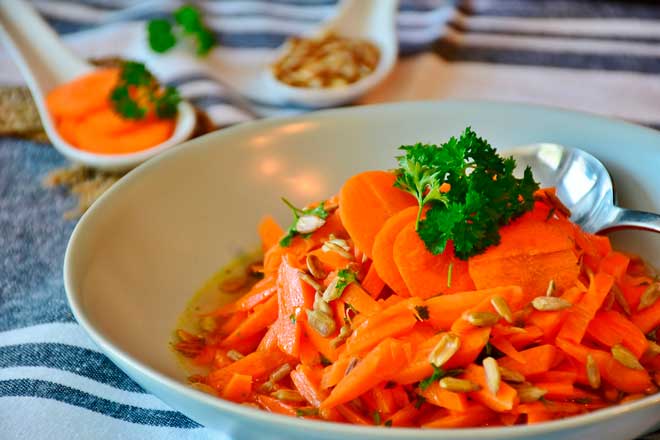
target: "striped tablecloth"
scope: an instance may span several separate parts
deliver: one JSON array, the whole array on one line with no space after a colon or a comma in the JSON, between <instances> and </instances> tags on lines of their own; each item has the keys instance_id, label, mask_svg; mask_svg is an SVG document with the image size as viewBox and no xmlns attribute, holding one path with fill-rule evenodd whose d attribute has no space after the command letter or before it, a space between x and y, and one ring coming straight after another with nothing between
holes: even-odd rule
<instances>
[{"instance_id":1,"label":"striped tablecloth","mask_svg":"<svg viewBox=\"0 0 660 440\"><path fill-rule=\"evenodd\" d=\"M390 78L358 103L372 103L397 100L443 98L474 98L539 103L609 115L660 128L660 3L654 1L572 0L474 0L455 3L441 0L403 0L397 20L402 57ZM74 224L61 218L74 202L66 193L41 188L40 179L50 170L65 163L54 149L23 141L0 139L0 439L189 439L222 438L222 434L211 433L144 392L103 356L76 324L66 302L61 274L64 249ZM198 1L221 45L211 57L231 56L238 60L264 56L290 36L311 29L335 11L334 0L282 0L274 2L256 0ZM132 48L145 42L133 40L144 19L165 15L180 4L174 1L89 0L79 1L55 0L34 3L74 49L84 56L130 55ZM185 68L157 70L156 74L177 85L185 96L206 110L219 127L259 117L295 113L305 109L240 101L221 83L222 71L211 71L193 58ZM5 52L0 52L0 85L21 83L20 77Z\"/></svg>"}]
</instances>

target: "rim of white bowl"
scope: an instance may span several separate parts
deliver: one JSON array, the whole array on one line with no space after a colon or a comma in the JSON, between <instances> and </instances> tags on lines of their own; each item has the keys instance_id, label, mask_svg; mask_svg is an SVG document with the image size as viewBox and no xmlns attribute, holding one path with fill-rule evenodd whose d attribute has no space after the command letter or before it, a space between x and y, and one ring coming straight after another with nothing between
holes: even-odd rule
<instances>
[{"instance_id":1,"label":"rim of white bowl","mask_svg":"<svg viewBox=\"0 0 660 440\"><path fill-rule=\"evenodd\" d=\"M73 286L71 262L81 231L85 224L96 215L95 211L125 186L130 185L144 173L154 170L161 161L171 160L184 149L191 149L206 142L205 138L212 136L221 138L227 134L249 133L260 128L307 120L318 120L344 113L348 115L369 112L388 111L397 107L416 107L446 105L473 105L497 107L526 108L566 114L584 121L605 122L618 125L627 130L644 131L657 136L660 144L660 135L652 129L617 119L548 106L519 103L505 103L489 100L423 100L324 110L303 115L268 119L248 122L200 137L175 147L135 168L104 193L81 218L73 231L66 249L63 274L65 290L69 304L77 321L103 351L129 365L143 375L197 402L212 406L225 413L238 415L242 417L297 429L320 430L335 434L351 434L369 438L406 438L437 439L439 435L448 434L455 438L468 439L506 436L510 438L557 432L591 425L610 418L660 404L660 392L635 401L605 408L584 414L532 425L451 429L395 428L377 426L362 427L354 425L314 421L274 414L230 402L198 391L142 363L112 344L92 325L85 315L80 293Z\"/></svg>"}]
</instances>

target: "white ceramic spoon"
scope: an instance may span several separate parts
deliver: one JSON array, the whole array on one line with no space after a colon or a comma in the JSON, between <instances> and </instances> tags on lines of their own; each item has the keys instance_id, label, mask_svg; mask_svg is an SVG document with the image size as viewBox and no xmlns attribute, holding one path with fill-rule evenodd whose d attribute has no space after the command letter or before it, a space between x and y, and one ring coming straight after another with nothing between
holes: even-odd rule
<instances>
[{"instance_id":1,"label":"white ceramic spoon","mask_svg":"<svg viewBox=\"0 0 660 440\"><path fill-rule=\"evenodd\" d=\"M68 82L95 69L92 65L74 55L61 41L59 37L25 0L0 0L0 38L17 64L34 98L45 130L53 145L65 156L72 161L95 168L107 170L119 170L131 168L159 153L189 138L194 128L196 119L194 110L190 104L184 101L179 104L176 127L171 137L165 142L138 152L122 154L97 154L81 150L71 145L60 136L46 107L44 97L51 90L57 86Z\"/></svg>"},{"instance_id":2,"label":"white ceramic spoon","mask_svg":"<svg viewBox=\"0 0 660 440\"><path fill-rule=\"evenodd\" d=\"M380 58L376 69L370 74L358 81L341 88L314 89L290 86L277 80L271 72L270 65L278 56L268 56L263 59L237 62L231 50L224 54L220 51L208 60L212 71L222 72L222 79L232 88L255 102L278 106L292 104L310 108L319 108L339 105L353 101L381 82L393 68L398 54L398 45L395 22L398 0L341 0L335 15L327 22L302 36L311 37L317 36L330 30L343 37L366 39L372 42L379 48ZM274 55L282 55L287 48L286 44L275 51Z\"/></svg>"}]
</instances>

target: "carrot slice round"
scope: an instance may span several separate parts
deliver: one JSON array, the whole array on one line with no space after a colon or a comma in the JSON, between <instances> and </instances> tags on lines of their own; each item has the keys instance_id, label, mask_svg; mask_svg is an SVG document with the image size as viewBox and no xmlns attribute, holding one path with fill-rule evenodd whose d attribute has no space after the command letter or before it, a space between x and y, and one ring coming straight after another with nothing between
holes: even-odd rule
<instances>
[{"instance_id":1,"label":"carrot slice round","mask_svg":"<svg viewBox=\"0 0 660 440\"><path fill-rule=\"evenodd\" d=\"M118 82L120 72L118 68L106 68L96 70L88 74L75 79L68 83L58 87L49 92L46 98L46 104L51 114L54 118L78 118L83 117L91 113L108 105L109 97L112 90Z\"/></svg>"}]
</instances>

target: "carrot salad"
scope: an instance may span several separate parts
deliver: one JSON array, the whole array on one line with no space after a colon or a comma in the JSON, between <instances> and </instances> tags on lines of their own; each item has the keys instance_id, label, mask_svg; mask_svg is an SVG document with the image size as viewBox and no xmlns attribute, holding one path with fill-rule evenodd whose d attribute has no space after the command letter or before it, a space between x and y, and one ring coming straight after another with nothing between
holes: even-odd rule
<instances>
[{"instance_id":1,"label":"carrot salad","mask_svg":"<svg viewBox=\"0 0 660 440\"><path fill-rule=\"evenodd\" d=\"M451 428L532 424L584 413L656 393L660 376L660 347L655 341L660 319L660 285L654 271L640 257L612 249L608 237L588 234L569 220L570 213L561 203L552 188L539 189L528 170L523 178L513 178L514 161L500 158L488 143L469 130L441 146L420 144L404 147L396 171L366 171L349 178L336 196L299 209L290 204L294 221L287 231L267 216L258 227L264 254L262 263L250 269L261 278L236 300L200 317L199 333L179 329L174 347L207 373L190 376L191 384L218 397L278 414L334 422L393 427Z\"/></svg>"}]
</instances>

